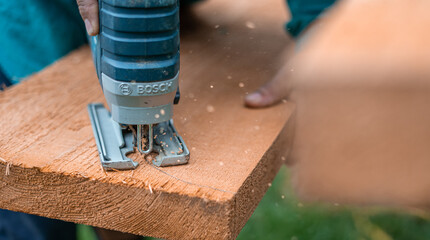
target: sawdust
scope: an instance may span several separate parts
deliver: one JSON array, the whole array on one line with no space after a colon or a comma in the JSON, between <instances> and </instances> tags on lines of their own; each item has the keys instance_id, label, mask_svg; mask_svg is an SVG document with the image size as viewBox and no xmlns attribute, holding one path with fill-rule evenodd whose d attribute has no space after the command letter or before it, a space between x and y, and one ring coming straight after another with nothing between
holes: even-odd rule
<instances>
[{"instance_id":1,"label":"sawdust","mask_svg":"<svg viewBox=\"0 0 430 240\"><path fill-rule=\"evenodd\" d=\"M207 112L211 113L215 112L215 107L212 105L207 105L206 109L207 111Z\"/></svg>"},{"instance_id":2,"label":"sawdust","mask_svg":"<svg viewBox=\"0 0 430 240\"><path fill-rule=\"evenodd\" d=\"M8 176L10 175L10 170L12 163L11 163L0 157L0 160L4 162L5 164L6 162L6 166L5 175Z\"/></svg>"},{"instance_id":3,"label":"sawdust","mask_svg":"<svg viewBox=\"0 0 430 240\"><path fill-rule=\"evenodd\" d=\"M147 155L145 158L145 160L149 163L151 163L153 159L154 158L150 155Z\"/></svg>"},{"instance_id":4,"label":"sawdust","mask_svg":"<svg viewBox=\"0 0 430 240\"><path fill-rule=\"evenodd\" d=\"M105 176L107 176L107 173L103 166L100 164L100 166Z\"/></svg>"},{"instance_id":5,"label":"sawdust","mask_svg":"<svg viewBox=\"0 0 430 240\"><path fill-rule=\"evenodd\" d=\"M10 175L10 168L12 164L11 163L7 163L6 168L5 175L8 176Z\"/></svg>"},{"instance_id":6,"label":"sawdust","mask_svg":"<svg viewBox=\"0 0 430 240\"><path fill-rule=\"evenodd\" d=\"M251 29L255 29L256 26L255 23L248 21L247 21L245 25L246 25L247 28Z\"/></svg>"},{"instance_id":7,"label":"sawdust","mask_svg":"<svg viewBox=\"0 0 430 240\"><path fill-rule=\"evenodd\" d=\"M108 169L116 172L123 172L119 170L114 168L110 168Z\"/></svg>"},{"instance_id":8,"label":"sawdust","mask_svg":"<svg viewBox=\"0 0 430 240\"><path fill-rule=\"evenodd\" d=\"M148 183L149 190L152 195L153 193L153 191L150 183Z\"/></svg>"},{"instance_id":9,"label":"sawdust","mask_svg":"<svg viewBox=\"0 0 430 240\"><path fill-rule=\"evenodd\" d=\"M136 131L132 125L128 125L129 128L132 132L135 139L137 135Z\"/></svg>"}]
</instances>

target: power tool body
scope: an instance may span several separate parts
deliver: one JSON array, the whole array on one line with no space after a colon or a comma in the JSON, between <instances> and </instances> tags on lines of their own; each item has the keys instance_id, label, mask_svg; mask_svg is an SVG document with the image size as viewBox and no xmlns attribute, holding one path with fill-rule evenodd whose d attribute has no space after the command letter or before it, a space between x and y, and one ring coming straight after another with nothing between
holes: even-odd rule
<instances>
[{"instance_id":1,"label":"power tool body","mask_svg":"<svg viewBox=\"0 0 430 240\"><path fill-rule=\"evenodd\" d=\"M135 169L139 164L126 156L137 148L141 154L155 154L153 162L156 166L167 166L185 164L189 161L189 151L173 125L173 104L179 102L179 4L178 0L99 0L100 33L96 36L89 38L90 44L97 73L110 112L100 103L89 104L88 109L102 165L106 169Z\"/></svg>"}]
</instances>

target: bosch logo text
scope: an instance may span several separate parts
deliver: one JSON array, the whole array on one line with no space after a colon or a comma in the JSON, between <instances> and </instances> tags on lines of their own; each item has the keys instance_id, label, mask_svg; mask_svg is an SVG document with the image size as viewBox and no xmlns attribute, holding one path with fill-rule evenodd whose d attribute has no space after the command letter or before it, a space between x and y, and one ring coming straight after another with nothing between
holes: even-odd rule
<instances>
[{"instance_id":1,"label":"bosch logo text","mask_svg":"<svg viewBox=\"0 0 430 240\"><path fill-rule=\"evenodd\" d=\"M170 90L172 86L172 82L167 82L169 83L156 83L152 84L142 85L137 86L137 93L141 95L144 94L150 94L165 93L170 92Z\"/></svg>"}]
</instances>

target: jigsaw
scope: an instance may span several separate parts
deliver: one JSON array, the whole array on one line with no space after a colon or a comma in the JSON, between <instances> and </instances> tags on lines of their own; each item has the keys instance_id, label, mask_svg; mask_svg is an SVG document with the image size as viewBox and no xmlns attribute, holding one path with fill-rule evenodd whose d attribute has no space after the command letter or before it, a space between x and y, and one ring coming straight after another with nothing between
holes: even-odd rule
<instances>
[{"instance_id":1,"label":"jigsaw","mask_svg":"<svg viewBox=\"0 0 430 240\"><path fill-rule=\"evenodd\" d=\"M97 36L89 37L90 44L97 73L110 112L100 103L94 103L87 105L102 165L107 170L115 169L124 170L136 168L139 164L126 156L137 149L141 154L154 156L152 163L157 166L168 166L184 164L188 162L190 154L184 142L173 125L173 104L177 104L180 98L179 89L179 0L99 0L99 15L100 31Z\"/></svg>"}]
</instances>

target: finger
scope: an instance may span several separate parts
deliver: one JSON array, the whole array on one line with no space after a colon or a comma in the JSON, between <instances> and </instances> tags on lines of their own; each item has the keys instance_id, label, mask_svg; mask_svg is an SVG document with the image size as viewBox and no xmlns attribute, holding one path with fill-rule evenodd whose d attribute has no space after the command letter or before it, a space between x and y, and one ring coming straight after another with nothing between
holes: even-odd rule
<instances>
[{"instance_id":1,"label":"finger","mask_svg":"<svg viewBox=\"0 0 430 240\"><path fill-rule=\"evenodd\" d=\"M79 11L85 24L86 29L89 35L94 36L98 34L99 30L99 16L98 1L96 0L77 0L78 8L79 6Z\"/></svg>"},{"instance_id":2,"label":"finger","mask_svg":"<svg viewBox=\"0 0 430 240\"><path fill-rule=\"evenodd\" d=\"M291 75L289 72L290 64L285 65L276 75L273 79L261 87L256 91L246 96L244 100L247 107L254 108L262 108L271 106L278 103L283 100L286 99L291 89L291 83L290 81Z\"/></svg>"},{"instance_id":3,"label":"finger","mask_svg":"<svg viewBox=\"0 0 430 240\"><path fill-rule=\"evenodd\" d=\"M247 107L254 108L259 108L268 107L278 102L279 101L277 96L273 93L266 87L262 86L264 87L262 87L256 91L250 94L245 97L245 104Z\"/></svg>"}]
</instances>

